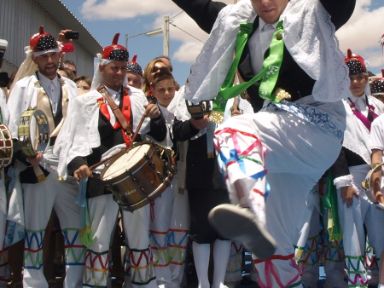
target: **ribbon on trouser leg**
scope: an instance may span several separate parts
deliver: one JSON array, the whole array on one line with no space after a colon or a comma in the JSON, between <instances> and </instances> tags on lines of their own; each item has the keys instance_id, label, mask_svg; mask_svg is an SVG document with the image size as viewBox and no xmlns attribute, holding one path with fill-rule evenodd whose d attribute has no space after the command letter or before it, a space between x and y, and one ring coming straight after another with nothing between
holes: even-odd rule
<instances>
[{"instance_id":1,"label":"ribbon on trouser leg","mask_svg":"<svg viewBox=\"0 0 384 288\"><path fill-rule=\"evenodd\" d=\"M330 261L333 262L338 262L343 261L345 260L343 244L343 241L336 241L326 240L325 245L324 251L325 259L326 262Z\"/></svg>"},{"instance_id":2,"label":"ribbon on trouser leg","mask_svg":"<svg viewBox=\"0 0 384 288\"><path fill-rule=\"evenodd\" d=\"M35 231L30 230L26 230L25 236L24 247L24 269L31 269L38 270L42 268L43 264L43 242L45 230Z\"/></svg>"},{"instance_id":3,"label":"ribbon on trouser leg","mask_svg":"<svg viewBox=\"0 0 384 288\"><path fill-rule=\"evenodd\" d=\"M149 248L147 249L131 249L129 252L130 271L132 284L140 285L144 285L150 283L151 281L155 281L156 277L153 265L153 261L152 254Z\"/></svg>"},{"instance_id":4,"label":"ribbon on trouser leg","mask_svg":"<svg viewBox=\"0 0 384 288\"><path fill-rule=\"evenodd\" d=\"M88 178L87 178L80 180L79 187L79 196L77 200L76 201L79 206L80 206L81 210L81 227L82 227L80 231L80 241L89 249L92 245L95 242L93 232L92 234L91 224L88 206L88 202L86 197L87 185Z\"/></svg>"},{"instance_id":5,"label":"ribbon on trouser leg","mask_svg":"<svg viewBox=\"0 0 384 288\"><path fill-rule=\"evenodd\" d=\"M188 230L184 229L170 228L168 232L167 238L168 242L168 247L170 259L170 263L173 265L179 266L183 266L185 261L187 245L188 237Z\"/></svg>"},{"instance_id":6,"label":"ribbon on trouser leg","mask_svg":"<svg viewBox=\"0 0 384 288\"><path fill-rule=\"evenodd\" d=\"M98 252L87 249L85 255L85 269L83 279L83 287L107 287L107 279L109 271L108 268L109 258L108 251Z\"/></svg>"},{"instance_id":7,"label":"ribbon on trouser leg","mask_svg":"<svg viewBox=\"0 0 384 288\"><path fill-rule=\"evenodd\" d=\"M378 264L379 262L377 257L374 253L374 249L367 241L366 244L365 252L364 263L365 267L370 270L378 269Z\"/></svg>"},{"instance_id":8,"label":"ribbon on trouser leg","mask_svg":"<svg viewBox=\"0 0 384 288\"><path fill-rule=\"evenodd\" d=\"M308 238L304 246L299 246L295 248L295 260L302 268L303 273L302 276L302 282L305 287L317 287L319 277L319 273L320 259L322 255L323 250L322 249L321 236L321 232L316 235Z\"/></svg>"},{"instance_id":9,"label":"ribbon on trouser leg","mask_svg":"<svg viewBox=\"0 0 384 288\"><path fill-rule=\"evenodd\" d=\"M79 266L84 265L85 247L85 246L80 243L80 233L79 229L75 229L67 228L62 230L62 234L64 239L65 259L65 264L71 266Z\"/></svg>"},{"instance_id":10,"label":"ribbon on trouser leg","mask_svg":"<svg viewBox=\"0 0 384 288\"><path fill-rule=\"evenodd\" d=\"M152 229L150 231L151 246L151 250L153 254L153 262L155 267L165 267L169 266L170 262L170 257L168 253L168 241L167 237L168 231L156 231Z\"/></svg>"},{"instance_id":11,"label":"ribbon on trouser leg","mask_svg":"<svg viewBox=\"0 0 384 288\"><path fill-rule=\"evenodd\" d=\"M294 254L287 255L274 255L266 260L254 259L253 263L255 267L258 280L258 284L260 288L269 288L274 287L278 288L297 287L301 285L302 267L296 262L294 258ZM288 265L290 266L290 270L295 271L295 275L289 279L283 279L279 273L278 269L274 263L277 261L287 261Z\"/></svg>"},{"instance_id":12,"label":"ribbon on trouser leg","mask_svg":"<svg viewBox=\"0 0 384 288\"><path fill-rule=\"evenodd\" d=\"M232 203L251 208L254 213L258 216L261 223L265 223L265 199L269 193L269 187L265 177L268 171L264 168L265 148L260 139L254 134L232 128L226 127L215 131L215 148L218 153L218 158L219 166L226 180L227 186L230 193L230 198ZM235 190L233 186L236 181L242 186L241 191Z\"/></svg>"},{"instance_id":13,"label":"ribbon on trouser leg","mask_svg":"<svg viewBox=\"0 0 384 288\"><path fill-rule=\"evenodd\" d=\"M323 251L322 250L322 246L320 242L321 233L320 235L320 233L312 237L309 237L306 242L304 247L296 247L295 256L295 261L301 265L317 265L319 262ZM296 251L300 251L301 252L296 252Z\"/></svg>"},{"instance_id":14,"label":"ribbon on trouser leg","mask_svg":"<svg viewBox=\"0 0 384 288\"><path fill-rule=\"evenodd\" d=\"M345 256L347 272L348 276L348 287L368 287L368 282L366 270L364 266L364 260L362 256Z\"/></svg>"}]
</instances>

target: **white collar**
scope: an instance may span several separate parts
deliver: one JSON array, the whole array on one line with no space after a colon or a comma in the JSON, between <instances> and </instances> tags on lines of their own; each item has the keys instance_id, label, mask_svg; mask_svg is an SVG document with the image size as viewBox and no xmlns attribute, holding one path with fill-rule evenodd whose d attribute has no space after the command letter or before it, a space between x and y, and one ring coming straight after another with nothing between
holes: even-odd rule
<instances>
[{"instance_id":1,"label":"white collar","mask_svg":"<svg viewBox=\"0 0 384 288\"><path fill-rule=\"evenodd\" d=\"M46 85L48 86L53 84L56 87L60 86L59 85L59 79L57 75L56 75L54 79L50 79L41 73L40 72L36 72L38 73L38 78L40 82L42 85Z\"/></svg>"},{"instance_id":2,"label":"white collar","mask_svg":"<svg viewBox=\"0 0 384 288\"><path fill-rule=\"evenodd\" d=\"M260 16L259 19L259 27L260 31L264 32L267 31L272 30L271 28L273 27L273 31L275 30L277 25L278 21L272 24L267 24Z\"/></svg>"},{"instance_id":3,"label":"white collar","mask_svg":"<svg viewBox=\"0 0 384 288\"><path fill-rule=\"evenodd\" d=\"M116 103L120 103L120 92L106 86L105 86L107 90L108 93L111 97Z\"/></svg>"},{"instance_id":4,"label":"white collar","mask_svg":"<svg viewBox=\"0 0 384 288\"><path fill-rule=\"evenodd\" d=\"M365 94L361 96L355 96L351 94L350 96L350 100L354 103L355 103L355 104L360 102L361 103L365 103L366 96L365 95Z\"/></svg>"}]
</instances>

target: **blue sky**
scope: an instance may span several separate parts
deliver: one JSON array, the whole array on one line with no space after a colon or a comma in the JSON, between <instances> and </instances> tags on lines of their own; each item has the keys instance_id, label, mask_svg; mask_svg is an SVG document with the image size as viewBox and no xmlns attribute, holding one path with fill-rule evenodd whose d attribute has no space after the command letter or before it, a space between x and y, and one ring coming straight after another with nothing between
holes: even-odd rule
<instances>
[{"instance_id":1,"label":"blue sky","mask_svg":"<svg viewBox=\"0 0 384 288\"><path fill-rule=\"evenodd\" d=\"M200 30L195 23L170 0L87 0L83 1L75 0L61 0L68 8L83 24L98 41L103 46L109 45L115 32L120 32L120 43L125 45L126 41L125 35L128 34L128 48L131 55L138 54L138 62L144 68L148 61L155 57L163 54L163 35L150 36L138 35L162 27L163 16L170 16L172 25L170 25L170 56L174 65L174 75L180 84L184 83L188 75L190 66L199 52L204 41L207 37L206 33ZM348 23L338 31L337 35L343 52L349 47L355 52L360 54L367 59L369 69L375 73L379 73L380 69L384 67L384 55L379 43L380 36L384 33L384 0L357 0L356 9ZM224 0L224 2L232 3L236 0Z\"/></svg>"}]
</instances>

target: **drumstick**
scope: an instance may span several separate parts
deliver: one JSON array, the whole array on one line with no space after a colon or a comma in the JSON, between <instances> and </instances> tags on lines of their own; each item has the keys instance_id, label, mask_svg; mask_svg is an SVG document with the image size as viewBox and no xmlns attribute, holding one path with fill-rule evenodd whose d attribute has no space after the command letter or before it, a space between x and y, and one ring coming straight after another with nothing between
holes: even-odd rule
<instances>
[{"instance_id":1,"label":"drumstick","mask_svg":"<svg viewBox=\"0 0 384 288\"><path fill-rule=\"evenodd\" d=\"M126 149L127 151L127 148L125 148L120 151L112 155L111 156L104 159L88 167L92 171L99 166L118 156L120 156L120 155L124 150L124 154Z\"/></svg>"},{"instance_id":2,"label":"drumstick","mask_svg":"<svg viewBox=\"0 0 384 288\"><path fill-rule=\"evenodd\" d=\"M137 137L138 134L145 119L147 115L146 114L145 112L142 116L138 125L136 128L136 129L132 138L132 143L134 142Z\"/></svg>"}]
</instances>

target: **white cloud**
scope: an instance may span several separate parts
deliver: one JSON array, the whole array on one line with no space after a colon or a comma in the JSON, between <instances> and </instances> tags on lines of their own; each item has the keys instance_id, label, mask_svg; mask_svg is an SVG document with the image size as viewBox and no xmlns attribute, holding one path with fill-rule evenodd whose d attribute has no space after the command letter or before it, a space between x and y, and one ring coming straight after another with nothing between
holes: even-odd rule
<instances>
[{"instance_id":1,"label":"white cloud","mask_svg":"<svg viewBox=\"0 0 384 288\"><path fill-rule=\"evenodd\" d=\"M384 4L380 7L374 10L370 11L370 6L374 2L384 2L381 0L372 1L368 0L357 0L357 4L354 12L351 18L337 33L340 43L340 47L345 54L348 47L354 52L363 56L366 60L370 69L376 71L381 67L384 67L384 57L379 42L380 37L384 32L383 20L384 10Z\"/></svg>"},{"instance_id":2,"label":"white cloud","mask_svg":"<svg viewBox=\"0 0 384 288\"><path fill-rule=\"evenodd\" d=\"M101 20L126 19L137 17L141 16L153 14L159 14L174 13L179 10L175 4L170 0L159 0L161 1L145 0L138 1L136 0L104 0L100 1L94 0L85 0L82 6L81 14L87 19L96 20L94 19Z\"/></svg>"},{"instance_id":3,"label":"white cloud","mask_svg":"<svg viewBox=\"0 0 384 288\"><path fill-rule=\"evenodd\" d=\"M187 42L183 44L182 44L176 52L174 53L173 58L181 62L192 63L194 60L198 55L203 45L202 43L192 42Z\"/></svg>"}]
</instances>

